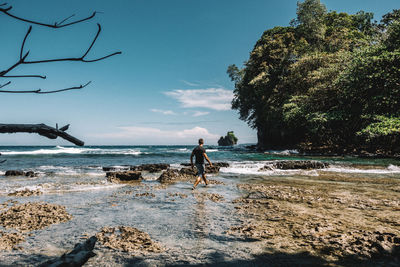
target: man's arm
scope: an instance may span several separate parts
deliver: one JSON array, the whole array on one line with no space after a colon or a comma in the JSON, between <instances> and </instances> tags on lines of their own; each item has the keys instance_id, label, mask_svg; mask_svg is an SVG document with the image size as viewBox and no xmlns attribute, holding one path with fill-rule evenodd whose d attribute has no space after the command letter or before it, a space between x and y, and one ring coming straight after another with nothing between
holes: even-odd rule
<instances>
[{"instance_id":1,"label":"man's arm","mask_svg":"<svg viewBox=\"0 0 400 267\"><path fill-rule=\"evenodd\" d=\"M203 154L205 158L208 162L210 165L211 167L212 165L212 164L208 157L206 153Z\"/></svg>"}]
</instances>

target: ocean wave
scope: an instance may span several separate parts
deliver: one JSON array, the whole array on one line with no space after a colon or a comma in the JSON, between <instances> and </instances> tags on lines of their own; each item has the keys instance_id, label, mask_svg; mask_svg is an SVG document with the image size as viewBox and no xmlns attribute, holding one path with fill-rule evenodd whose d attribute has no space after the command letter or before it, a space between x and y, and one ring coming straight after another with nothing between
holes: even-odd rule
<instances>
[{"instance_id":1,"label":"ocean wave","mask_svg":"<svg viewBox=\"0 0 400 267\"><path fill-rule=\"evenodd\" d=\"M339 166L332 166L328 168L320 170L325 172L346 173L353 173L358 174L356 173L363 174L393 174L400 173L400 167L395 165L389 165L388 167L384 168L377 168L369 167L367 168L359 167Z\"/></svg>"},{"instance_id":2,"label":"ocean wave","mask_svg":"<svg viewBox=\"0 0 400 267\"><path fill-rule=\"evenodd\" d=\"M67 147L57 146L53 148L45 148L34 150L16 151L8 150L4 151L0 151L4 155L14 156L15 155L49 155L66 154L70 154L74 155L78 154L97 155L133 155L148 154L145 152L143 152L137 149L133 149L123 148L119 149L111 148L87 148Z\"/></svg>"},{"instance_id":3,"label":"ocean wave","mask_svg":"<svg viewBox=\"0 0 400 267\"><path fill-rule=\"evenodd\" d=\"M253 162L247 161L249 162L230 162L230 166L219 169L221 173L229 174L250 175L276 176L288 176L299 175L318 176L318 172L315 170L304 170L300 169L290 170L272 169L264 170L265 165L268 165L272 161L261 161Z\"/></svg>"},{"instance_id":4,"label":"ocean wave","mask_svg":"<svg viewBox=\"0 0 400 267\"><path fill-rule=\"evenodd\" d=\"M300 153L295 149L292 150L269 150L264 152L265 154L282 155L295 155Z\"/></svg>"}]
</instances>

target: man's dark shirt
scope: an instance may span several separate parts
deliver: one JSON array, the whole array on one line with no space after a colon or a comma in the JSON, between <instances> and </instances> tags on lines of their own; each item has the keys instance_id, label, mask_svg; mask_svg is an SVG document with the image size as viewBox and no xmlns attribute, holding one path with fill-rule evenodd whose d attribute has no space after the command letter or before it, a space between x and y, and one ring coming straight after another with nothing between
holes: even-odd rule
<instances>
[{"instance_id":1,"label":"man's dark shirt","mask_svg":"<svg viewBox=\"0 0 400 267\"><path fill-rule=\"evenodd\" d=\"M196 160L195 158L195 163L198 164L204 164L204 153L206 153L205 149L201 146L197 146L197 147L193 149L193 153L194 153Z\"/></svg>"}]
</instances>

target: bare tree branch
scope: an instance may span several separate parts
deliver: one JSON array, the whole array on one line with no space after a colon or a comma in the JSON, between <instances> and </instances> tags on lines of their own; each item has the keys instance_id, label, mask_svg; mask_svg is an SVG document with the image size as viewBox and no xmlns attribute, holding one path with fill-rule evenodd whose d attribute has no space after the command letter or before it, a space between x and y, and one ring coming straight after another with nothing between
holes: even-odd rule
<instances>
[{"instance_id":1,"label":"bare tree branch","mask_svg":"<svg viewBox=\"0 0 400 267\"><path fill-rule=\"evenodd\" d=\"M75 24L92 19L96 14L97 13L95 10L91 16L75 21L69 23L63 24L66 20L70 19L73 15L65 19L60 22L56 22L53 24L49 24L26 19L22 18L12 14L9 12L12 8L12 6L11 6L7 8L0 8L0 12L1 12L15 19L29 23L46 27L55 28L60 28L69 26ZM0 5L2 6L6 5L4 4Z\"/></svg>"},{"instance_id":2,"label":"bare tree branch","mask_svg":"<svg viewBox=\"0 0 400 267\"><path fill-rule=\"evenodd\" d=\"M45 94L56 93L65 91L81 89L85 87L91 83L91 81L90 81L86 83L86 84L73 87L66 88L64 89L60 89L48 91L41 91L41 89L33 90L21 90L17 91L13 90L0 90L0 93L30 93Z\"/></svg>"},{"instance_id":3,"label":"bare tree branch","mask_svg":"<svg viewBox=\"0 0 400 267\"><path fill-rule=\"evenodd\" d=\"M61 129L65 129L68 127L62 127L58 129L48 126L44 124L0 124L0 133L18 133L16 132L23 133L21 132L28 133L37 133L48 138L53 139L60 137L74 144L79 146L83 146L84 142L68 134Z\"/></svg>"},{"instance_id":4,"label":"bare tree branch","mask_svg":"<svg viewBox=\"0 0 400 267\"><path fill-rule=\"evenodd\" d=\"M25 61L31 51L29 51L24 54L24 49L26 41L30 34L32 30L32 26L30 26L27 32L24 37L23 41L21 45L20 53L18 62L11 66L7 69L0 72L0 78L35 78L39 78L46 79L46 76L40 75L5 75L22 64L33 64L46 63L68 61L76 61L88 63L99 61L122 53L120 51L109 54L100 58L89 60L85 59L85 58L91 50L100 34L102 25L98 24L98 30L96 34L89 47L81 57L73 57L67 58L51 59L31 61ZM0 93L32 93L45 94L61 92L77 89L82 89L92 82L89 82L84 85L62 89L47 91L43 92L41 89L33 90L0 90ZM9 81L8 83L0 87L1 88L11 83ZM68 19L73 16L69 16L71 17L66 18L63 22Z\"/></svg>"},{"instance_id":5,"label":"bare tree branch","mask_svg":"<svg viewBox=\"0 0 400 267\"><path fill-rule=\"evenodd\" d=\"M3 75L5 76L0 76L0 78L38 78L45 79L48 77L41 75Z\"/></svg>"},{"instance_id":6,"label":"bare tree branch","mask_svg":"<svg viewBox=\"0 0 400 267\"><path fill-rule=\"evenodd\" d=\"M12 83L11 82L11 81L8 82L2 85L0 85L0 88L2 88Z\"/></svg>"},{"instance_id":7,"label":"bare tree branch","mask_svg":"<svg viewBox=\"0 0 400 267\"><path fill-rule=\"evenodd\" d=\"M86 84L74 87L73 87L62 89L55 90L42 92L43 91L39 91L38 94L45 94L56 93L66 91L73 90L77 90L81 89L85 87L91 83L91 81L87 82Z\"/></svg>"},{"instance_id":8,"label":"bare tree branch","mask_svg":"<svg viewBox=\"0 0 400 267\"><path fill-rule=\"evenodd\" d=\"M30 26L23 40L20 51L20 59L22 59L23 51L26 40L30 33L32 29L32 26Z\"/></svg>"},{"instance_id":9,"label":"bare tree branch","mask_svg":"<svg viewBox=\"0 0 400 267\"><path fill-rule=\"evenodd\" d=\"M87 54L88 54L95 43L101 31L101 25L97 23L98 27L98 30L92 42L87 50L81 57L77 57L53 59L42 60L32 61L28 61L22 60L21 64L29 64L48 63L54 62L69 61L74 61L89 62L93 62L101 60L116 55L121 54L123 53L119 51L97 59L91 60L86 60L85 58Z\"/></svg>"}]
</instances>

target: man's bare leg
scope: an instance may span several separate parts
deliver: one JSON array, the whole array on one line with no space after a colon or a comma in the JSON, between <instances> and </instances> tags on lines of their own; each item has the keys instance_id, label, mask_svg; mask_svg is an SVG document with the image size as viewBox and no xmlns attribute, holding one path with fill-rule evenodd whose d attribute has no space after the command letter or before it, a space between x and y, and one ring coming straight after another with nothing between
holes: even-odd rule
<instances>
[{"instance_id":1,"label":"man's bare leg","mask_svg":"<svg viewBox=\"0 0 400 267\"><path fill-rule=\"evenodd\" d=\"M206 187L208 185L208 181L207 181L205 173L204 175L203 173L202 178L204 180Z\"/></svg>"},{"instance_id":2,"label":"man's bare leg","mask_svg":"<svg viewBox=\"0 0 400 267\"><path fill-rule=\"evenodd\" d=\"M202 177L198 176L195 183L192 188L193 191L200 182L201 180L201 178Z\"/></svg>"}]
</instances>

